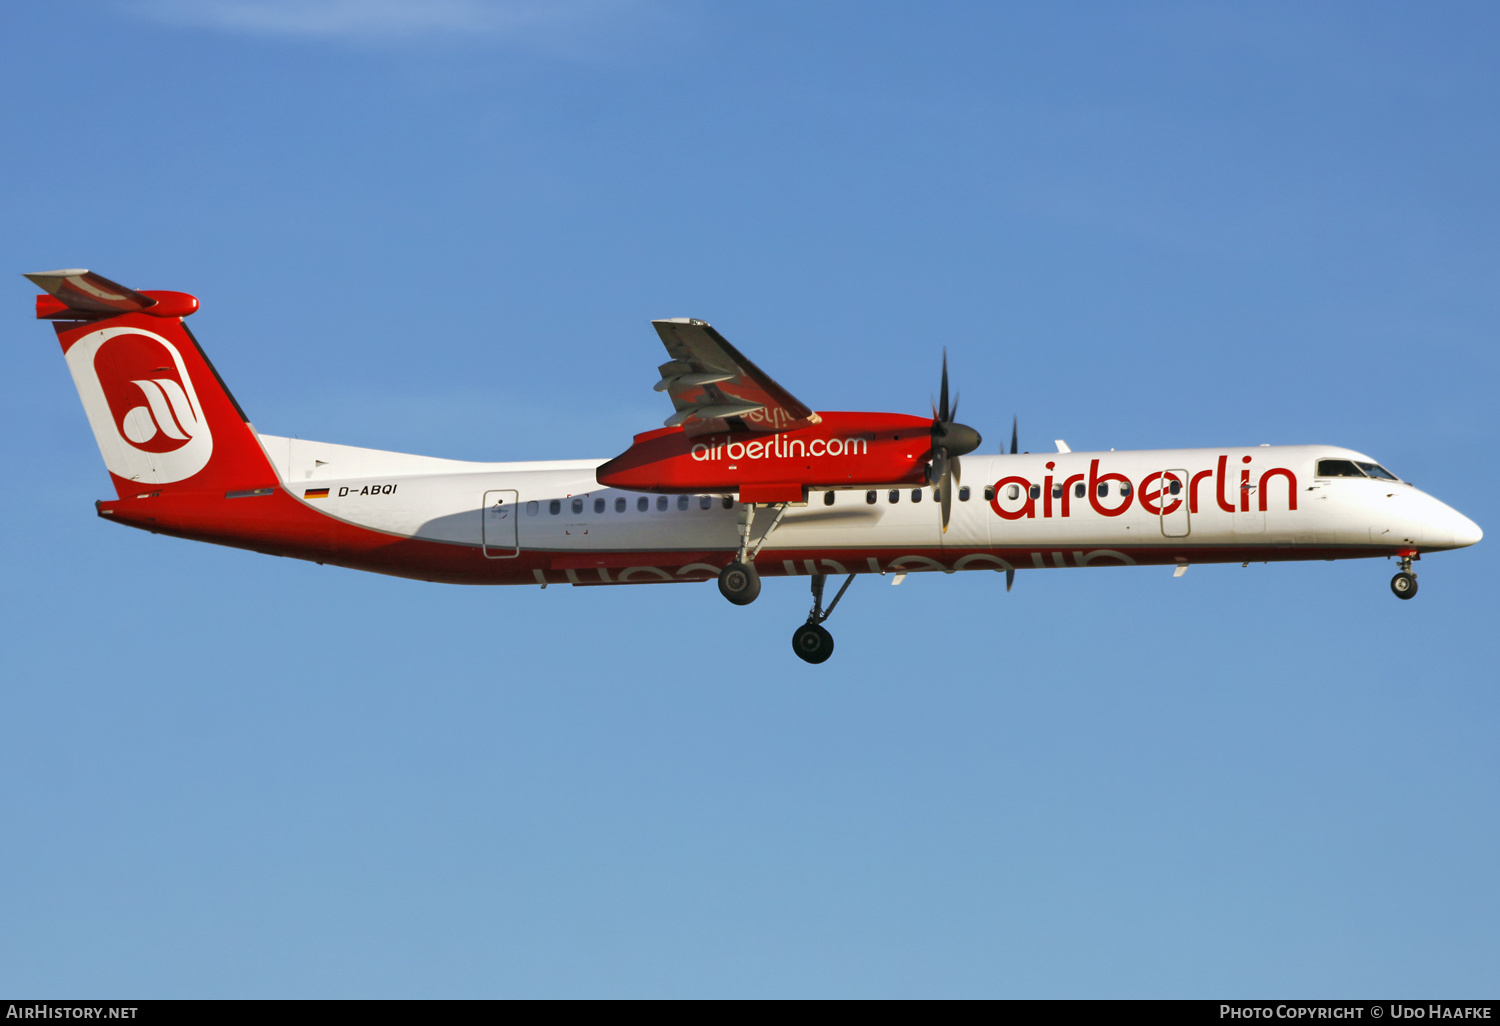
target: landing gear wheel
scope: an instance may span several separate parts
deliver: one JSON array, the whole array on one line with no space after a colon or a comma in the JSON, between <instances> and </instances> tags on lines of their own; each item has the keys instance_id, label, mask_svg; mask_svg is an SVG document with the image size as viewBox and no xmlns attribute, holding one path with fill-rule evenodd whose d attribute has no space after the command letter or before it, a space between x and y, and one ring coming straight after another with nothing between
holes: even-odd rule
<instances>
[{"instance_id":1,"label":"landing gear wheel","mask_svg":"<svg viewBox=\"0 0 1500 1026\"><path fill-rule=\"evenodd\" d=\"M1397 574L1391 579L1390 586L1393 593L1399 598L1405 600L1410 599L1416 595L1418 588L1416 575L1410 572L1404 571Z\"/></svg>"},{"instance_id":2,"label":"landing gear wheel","mask_svg":"<svg viewBox=\"0 0 1500 1026\"><path fill-rule=\"evenodd\" d=\"M794 651L798 657L810 664L819 664L825 661L831 656L834 646L831 634L819 624L807 623L798 627L794 633L792 643Z\"/></svg>"},{"instance_id":3,"label":"landing gear wheel","mask_svg":"<svg viewBox=\"0 0 1500 1026\"><path fill-rule=\"evenodd\" d=\"M748 605L758 597L761 588L759 576L753 565L735 561L727 565L719 574L718 585L721 594L732 603L739 605Z\"/></svg>"}]
</instances>

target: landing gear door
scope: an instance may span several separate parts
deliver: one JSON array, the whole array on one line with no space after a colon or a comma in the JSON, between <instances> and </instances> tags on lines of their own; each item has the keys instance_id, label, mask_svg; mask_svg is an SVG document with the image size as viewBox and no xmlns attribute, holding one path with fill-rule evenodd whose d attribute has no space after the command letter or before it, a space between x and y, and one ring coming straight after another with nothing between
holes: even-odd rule
<instances>
[{"instance_id":1,"label":"landing gear door","mask_svg":"<svg viewBox=\"0 0 1500 1026\"><path fill-rule=\"evenodd\" d=\"M1163 472L1159 482L1160 494L1158 498L1160 527L1163 535L1170 538L1187 537L1190 533L1190 513L1188 503L1188 483L1191 479L1185 469L1172 469Z\"/></svg>"},{"instance_id":2,"label":"landing gear door","mask_svg":"<svg viewBox=\"0 0 1500 1026\"><path fill-rule=\"evenodd\" d=\"M482 542L484 555L490 559L512 558L519 555L517 520L519 510L517 490L491 490L485 492L481 511L482 523Z\"/></svg>"}]
</instances>

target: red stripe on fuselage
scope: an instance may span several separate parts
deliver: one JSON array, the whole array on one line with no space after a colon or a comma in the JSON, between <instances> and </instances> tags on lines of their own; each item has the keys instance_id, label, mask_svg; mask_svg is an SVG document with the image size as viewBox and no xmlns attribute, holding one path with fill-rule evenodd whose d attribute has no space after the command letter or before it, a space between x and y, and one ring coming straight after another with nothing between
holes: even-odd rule
<instances>
[{"instance_id":1,"label":"red stripe on fuselage","mask_svg":"<svg viewBox=\"0 0 1500 1026\"><path fill-rule=\"evenodd\" d=\"M493 558L478 546L402 537L358 526L311 508L277 487L270 494L227 499L222 492L170 493L98 503L100 516L155 533L413 579L456 584L639 583L707 580L734 557L734 548L690 551L659 550L649 551L526 550L511 558ZM1119 545L1098 544L1035 548L867 547L763 550L755 565L763 576L893 572L1025 569L1117 565L1158 565L1360 558L1397 554L1397 547L1269 546L1178 544Z\"/></svg>"}]
</instances>

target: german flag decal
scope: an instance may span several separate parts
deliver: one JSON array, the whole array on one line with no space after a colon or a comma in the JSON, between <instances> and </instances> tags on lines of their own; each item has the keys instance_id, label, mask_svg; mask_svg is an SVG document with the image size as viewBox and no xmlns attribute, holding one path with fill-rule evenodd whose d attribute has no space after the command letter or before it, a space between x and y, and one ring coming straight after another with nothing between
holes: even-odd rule
<instances>
[{"instance_id":1,"label":"german flag decal","mask_svg":"<svg viewBox=\"0 0 1500 1026\"><path fill-rule=\"evenodd\" d=\"M327 498L329 494L329 488L306 489L304 495L304 499Z\"/></svg>"}]
</instances>

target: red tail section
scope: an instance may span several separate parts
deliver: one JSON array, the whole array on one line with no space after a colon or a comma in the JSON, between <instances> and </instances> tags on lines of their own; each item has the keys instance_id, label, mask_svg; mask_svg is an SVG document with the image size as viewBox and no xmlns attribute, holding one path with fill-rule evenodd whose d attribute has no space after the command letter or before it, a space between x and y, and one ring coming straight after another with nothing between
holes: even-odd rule
<instances>
[{"instance_id":1,"label":"red tail section","mask_svg":"<svg viewBox=\"0 0 1500 1026\"><path fill-rule=\"evenodd\" d=\"M251 492L276 486L278 479L247 420L182 319L197 309L197 300L182 293L133 292L88 271L68 270L26 276L50 294L38 298L38 317L52 320L99 448L121 499L158 492Z\"/></svg>"}]
</instances>

